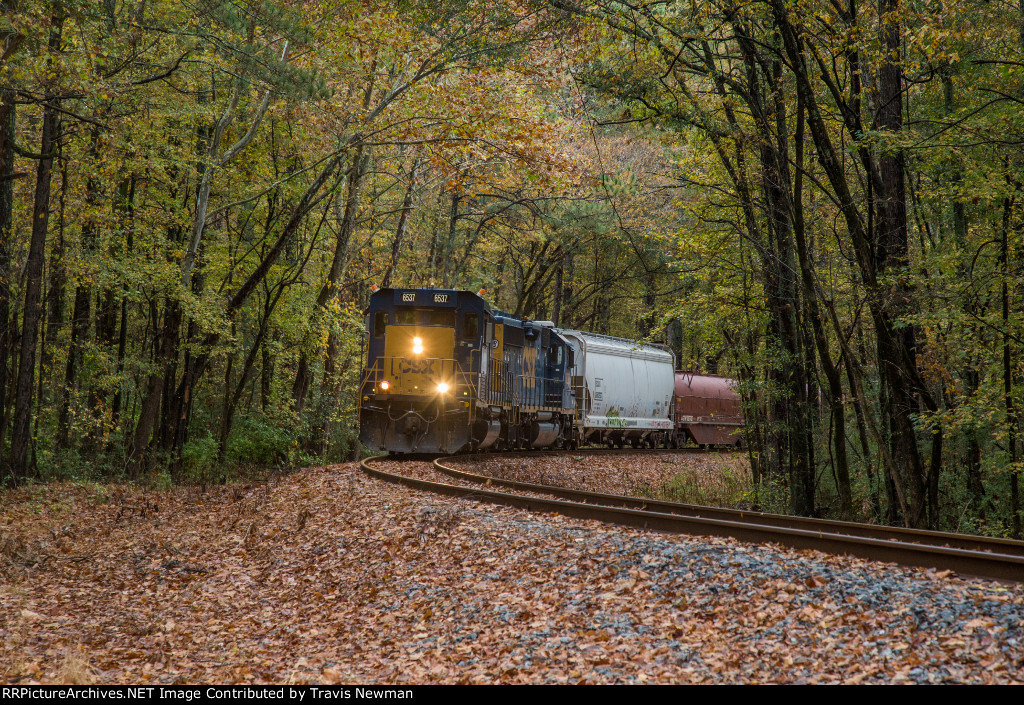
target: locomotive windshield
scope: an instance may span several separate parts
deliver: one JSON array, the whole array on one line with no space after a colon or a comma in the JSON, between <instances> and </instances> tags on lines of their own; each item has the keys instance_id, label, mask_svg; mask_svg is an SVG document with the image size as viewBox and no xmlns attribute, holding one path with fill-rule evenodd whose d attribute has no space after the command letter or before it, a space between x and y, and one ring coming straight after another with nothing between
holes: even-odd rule
<instances>
[{"instance_id":1,"label":"locomotive windshield","mask_svg":"<svg viewBox=\"0 0 1024 705\"><path fill-rule=\"evenodd\" d=\"M455 327L456 312L452 309L435 309L428 312L427 321L428 325Z\"/></svg>"},{"instance_id":2,"label":"locomotive windshield","mask_svg":"<svg viewBox=\"0 0 1024 705\"><path fill-rule=\"evenodd\" d=\"M454 327L456 322L456 312L452 309L399 308L395 312L395 322L399 325L421 325ZM377 312L385 316L383 323L387 323L386 317L387 312Z\"/></svg>"}]
</instances>

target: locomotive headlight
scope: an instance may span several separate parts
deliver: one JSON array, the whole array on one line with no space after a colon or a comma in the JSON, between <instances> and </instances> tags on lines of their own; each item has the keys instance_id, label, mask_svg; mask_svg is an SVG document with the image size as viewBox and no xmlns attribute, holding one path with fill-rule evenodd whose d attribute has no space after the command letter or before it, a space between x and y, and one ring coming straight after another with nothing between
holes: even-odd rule
<instances>
[{"instance_id":1,"label":"locomotive headlight","mask_svg":"<svg viewBox=\"0 0 1024 705\"><path fill-rule=\"evenodd\" d=\"M382 391L388 391L390 387L390 382L386 380L382 380L384 381L381 381L379 386Z\"/></svg>"},{"instance_id":2,"label":"locomotive headlight","mask_svg":"<svg viewBox=\"0 0 1024 705\"><path fill-rule=\"evenodd\" d=\"M446 393L449 389L449 384L442 382L437 385L437 391L442 394Z\"/></svg>"},{"instance_id":3,"label":"locomotive headlight","mask_svg":"<svg viewBox=\"0 0 1024 705\"><path fill-rule=\"evenodd\" d=\"M413 350L414 354L422 354L424 349L422 344L423 342L420 337L413 337Z\"/></svg>"}]
</instances>

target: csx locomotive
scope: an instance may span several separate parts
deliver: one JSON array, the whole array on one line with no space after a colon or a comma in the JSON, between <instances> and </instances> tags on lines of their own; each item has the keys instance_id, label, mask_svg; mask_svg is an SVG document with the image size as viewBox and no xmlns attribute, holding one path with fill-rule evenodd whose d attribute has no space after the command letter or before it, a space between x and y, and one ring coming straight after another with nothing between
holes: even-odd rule
<instances>
[{"instance_id":1,"label":"csx locomotive","mask_svg":"<svg viewBox=\"0 0 1024 705\"><path fill-rule=\"evenodd\" d=\"M584 444L677 446L689 439L701 443L739 443L739 400L728 379L674 372L674 355L665 347L591 333L557 328L550 322L528 320L491 308L481 296L464 290L384 288L371 294L367 322L366 366L362 373L359 398L360 439L367 448L395 453L454 453L464 450L539 448L576 448ZM701 395L710 391L715 400L700 400L697 416L683 401L696 380Z\"/></svg>"}]
</instances>

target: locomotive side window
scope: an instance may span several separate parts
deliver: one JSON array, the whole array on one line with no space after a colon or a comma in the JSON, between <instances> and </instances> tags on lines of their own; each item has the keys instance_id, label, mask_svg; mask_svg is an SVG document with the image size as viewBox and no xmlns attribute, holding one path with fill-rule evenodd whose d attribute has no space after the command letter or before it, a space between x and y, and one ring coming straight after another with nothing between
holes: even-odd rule
<instances>
[{"instance_id":1,"label":"locomotive side window","mask_svg":"<svg viewBox=\"0 0 1024 705\"><path fill-rule=\"evenodd\" d=\"M464 315L463 324L463 338L465 339L474 340L479 337L479 317L477 313L468 313Z\"/></svg>"},{"instance_id":2,"label":"locomotive side window","mask_svg":"<svg viewBox=\"0 0 1024 705\"><path fill-rule=\"evenodd\" d=\"M433 310L429 311L428 320L429 325L452 327L455 327L455 311L450 309L441 309L439 310Z\"/></svg>"},{"instance_id":3,"label":"locomotive side window","mask_svg":"<svg viewBox=\"0 0 1024 705\"><path fill-rule=\"evenodd\" d=\"M384 337L386 327L388 323L388 311L377 311L374 316L373 323L373 337Z\"/></svg>"},{"instance_id":4,"label":"locomotive side window","mask_svg":"<svg viewBox=\"0 0 1024 705\"><path fill-rule=\"evenodd\" d=\"M397 323L401 325L414 325L416 322L416 311L412 309L401 308L396 311Z\"/></svg>"}]
</instances>

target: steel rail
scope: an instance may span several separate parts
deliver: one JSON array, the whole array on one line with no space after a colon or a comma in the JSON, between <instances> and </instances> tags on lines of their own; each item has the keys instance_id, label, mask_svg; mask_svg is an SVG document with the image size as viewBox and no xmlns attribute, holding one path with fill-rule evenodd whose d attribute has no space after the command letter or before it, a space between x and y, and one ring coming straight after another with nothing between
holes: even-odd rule
<instances>
[{"instance_id":1,"label":"steel rail","mask_svg":"<svg viewBox=\"0 0 1024 705\"><path fill-rule=\"evenodd\" d=\"M1024 556L857 536L758 523L756 515L747 514L739 520L732 520L657 512L625 507L616 507L519 495L472 487L433 482L390 473L371 467L371 461L394 458L385 456L363 460L360 467L370 476L414 489L541 512L551 512L579 519L592 519L629 527L673 533L734 538L745 542L778 544L795 549L807 549L911 566L954 571L961 574L1015 582L1024 582Z\"/></svg>"},{"instance_id":2,"label":"steel rail","mask_svg":"<svg viewBox=\"0 0 1024 705\"><path fill-rule=\"evenodd\" d=\"M453 460L470 462L478 458L491 459L503 456L474 454L442 457L434 460L434 466L443 473L456 478L476 483L549 494L572 501L732 521L752 521L765 526L774 526L892 541L900 541L976 551L984 551L1024 557L1024 541L924 530L758 512L680 503L670 501L569 489L557 486L502 479L458 469L442 464ZM522 452L507 457L514 459L523 457Z\"/></svg>"}]
</instances>

